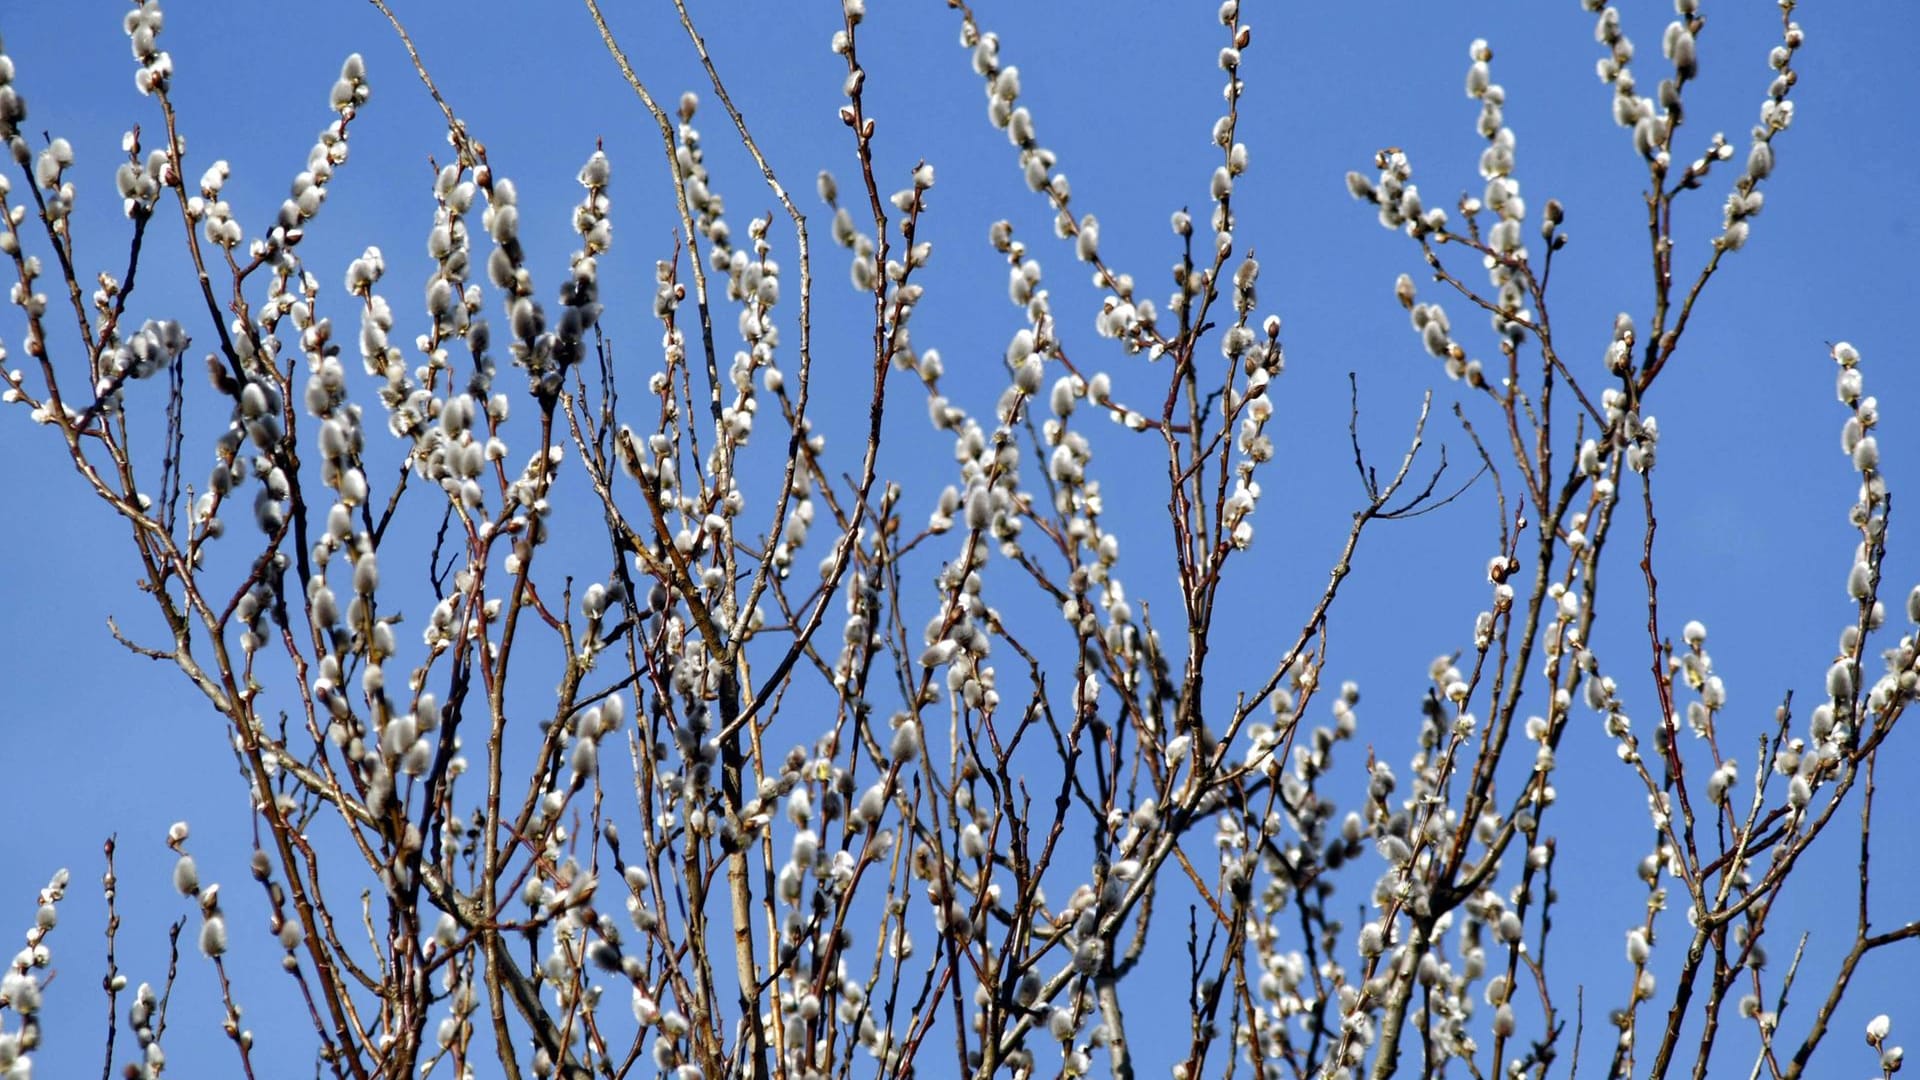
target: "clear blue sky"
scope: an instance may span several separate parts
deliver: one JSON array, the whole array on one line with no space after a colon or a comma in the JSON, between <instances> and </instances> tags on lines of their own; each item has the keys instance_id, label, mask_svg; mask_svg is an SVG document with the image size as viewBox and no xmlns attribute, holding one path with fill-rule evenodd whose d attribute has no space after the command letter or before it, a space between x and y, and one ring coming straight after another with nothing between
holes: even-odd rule
<instances>
[{"instance_id":1,"label":"clear blue sky","mask_svg":"<svg viewBox=\"0 0 1920 1080\"><path fill-rule=\"evenodd\" d=\"M1361 498L1346 447L1348 372L1358 376L1365 434L1382 455L1398 445L1426 387L1437 388L1435 434L1462 461L1469 451L1446 413L1460 392L1419 347L1390 291L1396 273L1420 273L1414 247L1348 198L1341 178L1388 144L1407 149L1429 206L1478 187L1476 107L1461 94L1470 40L1490 40L1529 199L1562 201L1573 243L1555 264L1555 325L1571 361L1595 372L1615 311L1648 317L1644 172L1595 75L1591 18L1573 2L1251 3L1241 132L1253 164L1236 189L1239 243L1261 254L1261 309L1283 316L1288 359L1274 431L1284 466L1268 477L1258 542L1233 592L1222 671L1262 672L1276 649L1271 611L1305 611ZM1778 164L1749 245L1726 264L1648 410L1661 419L1663 613L1671 625L1701 618L1731 693L1730 722L1749 744L1786 691L1815 695L1850 609L1843 586L1855 538L1845 521L1857 481L1841 451L1828 341L1853 340L1886 419L1881 441L1895 500L1889 595L1920 579L1920 552L1903 495L1920 471L1920 372L1913 349L1920 129L1911 55L1920 8L1888 1L1806 6L1795 126L1776 143ZM9 814L0 834L0 934L27 928L33 891L62 864L76 875L59 931L40 1076L98 1068L101 839L122 841L122 966L135 981L160 978L164 921L191 913L167 885L166 824L191 818L205 877L245 884L245 795L211 713L178 673L119 651L104 621L151 630L122 523L82 493L50 432L0 411L0 462L11 507L0 569L0 754ZM378 11L359 3L285 7L180 0L165 27L193 175L220 156L235 166L227 194L251 234L272 214L318 129L342 57L365 53L375 94L354 127L352 153L303 251L327 290L368 243L386 249L401 341L410 340L431 209L427 157L448 155L440 119ZM599 138L612 159L616 245L603 273L610 333L651 349L650 273L675 230L656 131L605 55L583 8L486 2L397 5L446 95L519 188L532 266L545 299L564 270L577 169ZM987 225L1009 216L1041 259L1077 361L1109 369L1122 390L1165 378L1091 334L1099 299L994 129L944 3L875 4L862 38L883 192L923 157L940 172L923 235L936 247L914 338L946 355L952 391L985 414L1000 388L998 356L1017 323ZM1104 253L1164 301L1172 209L1207 207L1208 131L1220 105L1213 4L981 2L978 13L1020 71L1042 137L1073 181L1076 209L1100 215ZM1490 489L1482 487L1443 511L1371 533L1334 621L1330 675L1362 684L1362 739L1404 772L1430 659L1468 644L1494 539ZM20 3L0 15L36 146L42 130L75 143L84 273L124 267L126 231L111 184L122 130L159 127L155 104L137 95L117 3ZM1628 979L1620 947L1641 895L1631 870L1646 840L1643 807L1594 720L1568 738L1560 782L1562 1003L1587 972L1590 1041ZM816 170L854 176L851 143L835 115L842 63L828 51L835 6L761 2L701 6L708 43L774 165L808 210ZM1764 92L1779 19L1772 3L1707 3L1702 82L1689 93L1688 147L1719 129L1742 147ZM866 312L817 213L817 367L824 428L847 470L864 395ZM1889 781L1920 766L1920 743L1906 731L1883 758L1877 902L1883 924L1920 917L1920 851L1903 825L1920 811L1920 786ZM1832 836L1824 862L1774 918L1815 932L1794 1011L1803 1022L1846 931L1821 886L1856 879L1847 842ZM1857 1033L1877 1010L1912 1030L1911 951L1870 962L1817 1070L1871 1071ZM615 30L658 96L707 87L666 4L613 13ZM947 439L927 431L917 391L904 384L882 468L923 508L951 477ZM1109 474L1110 504L1130 522L1131 590L1175 608L1168 579L1152 571L1166 536L1158 482L1128 486ZM179 1075L230 1070L205 965L189 957L171 1052ZM156 226L133 310L211 336L177 259L177 217ZM1636 620L1638 576L1622 545L1606 567L1618 672L1638 717L1653 714ZM772 204L715 106L698 121L737 228ZM299 1022L270 959L241 988L256 1028ZM1682 205L1682 267L1703 258L1725 188L1716 181ZM1628 29L1651 64L1670 4L1627 4ZM1150 462L1152 452L1109 439L1095 468ZM24 366L21 317L0 309L9 366ZM235 938L265 934L235 897ZM1455 325L1483 335L1482 320L1455 309ZM1367 883L1352 877L1341 897L1360 904ZM188 446L195 479L209 449Z\"/></svg>"}]
</instances>

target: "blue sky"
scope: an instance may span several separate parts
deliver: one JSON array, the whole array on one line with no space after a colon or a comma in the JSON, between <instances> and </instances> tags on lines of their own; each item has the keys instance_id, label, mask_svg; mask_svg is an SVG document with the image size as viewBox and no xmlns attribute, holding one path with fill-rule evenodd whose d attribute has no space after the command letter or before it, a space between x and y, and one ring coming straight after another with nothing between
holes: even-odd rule
<instances>
[{"instance_id":1,"label":"blue sky","mask_svg":"<svg viewBox=\"0 0 1920 1080\"><path fill-rule=\"evenodd\" d=\"M1254 27L1240 124L1253 164L1237 188L1240 243L1261 255L1261 309L1282 315L1288 360L1273 428L1281 459L1220 631L1225 671L1262 672L1288 619L1316 596L1360 495L1346 446L1348 374L1358 378L1364 435L1378 454L1395 453L1427 387L1437 393L1433 439L1468 457L1448 410L1461 393L1419 347L1390 291L1397 273L1420 273L1416 249L1347 197L1342 177L1389 144L1407 150L1430 205L1478 187L1476 106L1461 94L1470 40L1490 40L1528 198L1563 202L1572 243L1555 264L1555 325L1573 361L1595 372L1616 311L1645 319L1649 297L1642 168L1595 75L1591 18L1574 3L1379 3L1248 6ZM1843 587L1855 537L1845 521L1857 481L1841 451L1827 342L1854 341L1886 420L1880 439L1895 499L1889 594L1920 578L1901 495L1920 467L1920 373L1912 356L1920 128L1909 51L1920 35L1920 8L1873 2L1806 8L1796 112L1749 246L1727 262L1647 410L1660 418L1661 572L1665 620L1703 619L1743 738L1762 729L1785 692L1815 695L1850 609ZM51 433L0 411L0 465L13 506L0 574L0 747L11 819L0 831L0 933L28 925L32 893L58 865L73 866L40 1075L97 1064L100 840L121 836L122 965L135 980L158 978L164 921L191 913L166 885L165 826L190 818L207 877L245 881L244 793L212 715L176 672L120 651L104 621L150 630L122 523L82 494ZM409 318L431 211L428 156L447 157L440 119L378 11L358 3L306 9L181 2L166 23L191 173L222 156L235 166L227 193L250 232L269 217L326 117L326 94L347 52L365 53L375 93L304 255L328 290L368 243L387 250L396 308ZM861 39L882 192L901 186L922 157L940 173L922 236L935 244L915 340L946 355L952 392L985 414L1000 390L998 355L1018 322L986 230L1007 216L1041 259L1077 360L1110 370L1122 391L1165 378L1091 333L1099 298L993 128L944 3L876 4ZM564 271L577 167L600 139L614 163L615 246L604 280L611 334L650 349L649 279L675 228L655 130L603 51L583 8L484 3L398 6L444 92L519 189L533 269L545 296ZM1076 209L1100 215L1104 253L1159 295L1175 251L1168 213L1207 205L1208 131L1220 105L1212 4L985 2L976 11L1020 72L1042 137L1073 181ZM823 428L848 470L864 402L863 307L810 190L817 169L853 177L828 6L743 2L698 9L709 45L770 159L816 224L816 367ZM1439 512L1372 532L1333 623L1330 674L1362 684L1362 742L1403 767L1430 659L1468 644L1495 535L1486 485ZM36 145L42 129L76 144L85 272L122 267L126 232L110 182L122 130L159 125L154 103L136 95L118 4L17 4L0 18ZM1592 971L1589 1011L1624 987L1621 939L1640 897L1630 875L1646 838L1642 805L1594 722L1563 750L1562 866L1561 979ZM1761 102L1779 19L1772 3L1709 3L1701 82L1689 94L1690 148L1718 129L1740 146ZM1166 534L1160 485L1122 481L1157 451L1113 437L1100 446L1112 510L1130 525L1131 590L1175 610L1170 584L1154 570ZM928 431L915 387L902 384L881 469L925 509L952 474L946 439ZM636 66L660 96L707 87L667 6L610 14ZM1824 1062L1867 1072L1859 1025L1877 1010L1920 1024L1893 954L1869 962ZM1846 925L1829 921L1824 883L1855 879L1847 842L1833 836L1826 861L1775 918L1815 932L1802 986L1819 986ZM1641 714L1650 716L1636 570L1622 545L1605 566L1621 680ZM716 107L701 113L710 166L739 223L772 205ZM204 966L189 959L181 985L204 1023L170 1040L181 1074L228 1067ZM187 278L159 272L179 237L173 218L157 228L134 308L139 317L193 317ZM1883 923L1914 918L1915 847L1902 829L1881 837L1875 895ZM1878 820L1912 820L1920 793L1895 779L1920 761L1911 731L1889 743ZM1681 267L1696 267L1719 223L1720 184L1681 203ZM1670 5L1635 2L1623 14L1646 62L1654 61ZM263 1029L284 988L268 961L245 992ZM20 316L0 310L0 339L22 367Z\"/></svg>"}]
</instances>

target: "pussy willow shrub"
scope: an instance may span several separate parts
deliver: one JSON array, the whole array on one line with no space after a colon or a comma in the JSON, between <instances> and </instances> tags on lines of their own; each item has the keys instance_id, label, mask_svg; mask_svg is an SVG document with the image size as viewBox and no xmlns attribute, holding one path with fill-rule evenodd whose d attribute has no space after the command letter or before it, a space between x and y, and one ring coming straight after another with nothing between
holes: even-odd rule
<instances>
[{"instance_id":1,"label":"pussy willow shrub","mask_svg":"<svg viewBox=\"0 0 1920 1080\"><path fill-rule=\"evenodd\" d=\"M1874 763L1916 693L1916 638L1882 624L1888 496L1858 350L1833 344L1843 445L1859 478L1848 618L1819 701L1732 716L1701 625L1663 612L1653 566L1658 387L1719 267L1751 240L1779 154L1790 156L1800 30L1790 1L1721 16L1779 19L1750 130L1707 139L1686 108L1706 22L1686 0L1654 49L1635 51L1618 8L1587 0L1620 146L1643 162L1652 277L1622 277L1609 341L1556 337L1547 284L1569 247L1561 203L1526 198L1487 43L1463 55L1481 187L1445 207L1422 197L1408 154L1387 149L1346 185L1411 251L1394 290L1457 411L1502 522L1470 638L1435 661L1419 724L1362 733L1356 655L1329 648L1328 623L1363 533L1460 494L1424 451L1431 399L1401 454L1376 470L1354 445L1328 448L1328 467L1358 464L1365 492L1322 593L1261 645L1254 671L1212 637L1224 590L1260 574L1283 352L1280 320L1260 307L1257 263L1236 244L1243 58L1257 38L1236 0L1217 9L1222 110L1212 127L1210 206L1172 215L1173 289L1156 293L1110 263L1021 95L1020 36L996 37L958 0L950 15L995 127L1062 242L991 229L1014 316L995 403L976 414L911 328L932 251L919 226L938 206L935 169L877 170L857 0L834 33L851 180L818 175L816 204L765 158L683 8L726 138L741 140L761 177L709 174L694 94L662 99L588 2L588 13L669 158L678 220L656 230L652 302L608 303L599 269L613 247L610 159L585 153L565 278L535 278L514 183L488 163L485 118L461 116L406 45L448 131L431 180L427 280L397 280L377 245L340 270L302 258L330 192L372 166L348 158L371 98L367 65L349 56L328 98L332 113L272 219L245 222L222 196L230 165L182 142L160 7L148 0L124 15L146 116L111 179L131 236L73 239L77 149L27 124L35 56L0 56L0 129L19 171L0 185L10 286L8 420L64 445L82 486L124 518L162 637L121 644L174 666L225 725L256 816L251 877L266 924L228 925L221 885L201 879L184 822L167 833L241 1073L364 1077L1084 1075L1390 1076L1701 1075L1707 1068L1802 1076L1864 955L1920 932L1870 926L1864 890ZM1643 796L1639 899L1600 935L1625 934L1624 966L1563 974L1545 966L1556 888L1580 830L1556 838L1554 785L1571 725L1602 727ZM1862 869L1857 920L1849 884L1837 979L1787 995L1807 939L1769 914L1822 838ZM119 916L109 843L106 1072L163 1074L171 974L130 987L110 951ZM0 986L0 1074L26 1078L41 1042L62 869ZM1158 460L1170 527L1105 513L1100 448L1131 440ZM886 410L928 417L914 445L954 459L945 490L903 490L880 471ZM242 1008L271 979L296 985L313 1048L256 1045ZM1040 252L1077 258L1105 296L1097 312L1055 312ZM197 281L199 308L141 316L134 283L165 274ZM844 303L847 275L871 334L817 343L813 305ZM1591 649L1603 561L1633 651ZM812 425L824 401L867 418L833 446ZM761 183L775 212L740 223L720 196ZM269 940L284 975L236 963L237 939ZM1884 1015L1865 1032L1883 1075L1901 1065ZM163 218L184 222L183 247L153 243ZM612 327L659 345L612 354ZM1710 244L1675 230L1717 212ZM1149 611L1122 582L1176 598Z\"/></svg>"}]
</instances>

